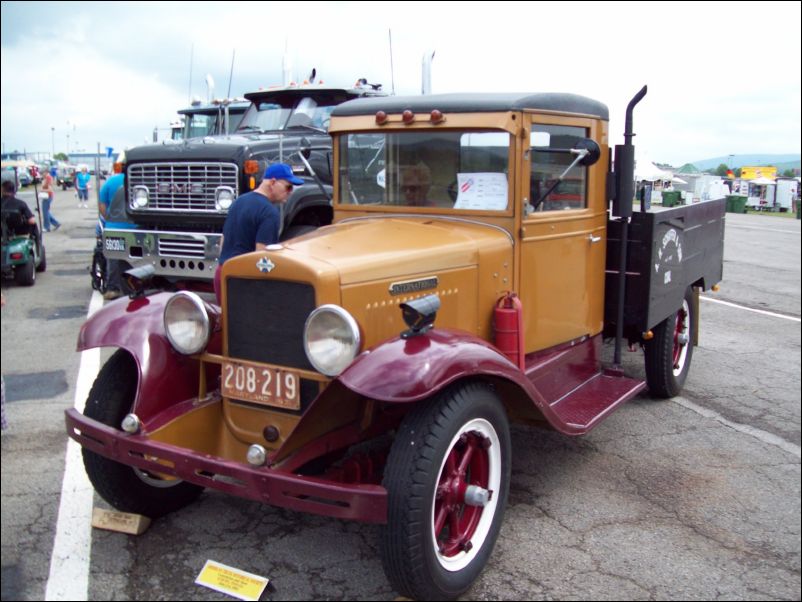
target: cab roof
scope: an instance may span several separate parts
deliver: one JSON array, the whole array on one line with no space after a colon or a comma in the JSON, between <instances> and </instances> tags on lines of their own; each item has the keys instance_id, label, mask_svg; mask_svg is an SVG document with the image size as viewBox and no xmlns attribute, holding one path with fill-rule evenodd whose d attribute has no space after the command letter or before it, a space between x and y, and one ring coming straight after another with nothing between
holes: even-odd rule
<instances>
[{"instance_id":1,"label":"cab roof","mask_svg":"<svg viewBox=\"0 0 802 602\"><path fill-rule=\"evenodd\" d=\"M180 115L193 114L214 114L223 109L223 104L207 104L205 105L201 105L193 106L177 111ZM235 112L244 112L251 104L249 101L239 100L230 103L228 106L230 113Z\"/></svg>"},{"instance_id":2,"label":"cab roof","mask_svg":"<svg viewBox=\"0 0 802 602\"><path fill-rule=\"evenodd\" d=\"M445 113L502 112L528 109L597 116L604 120L610 120L607 105L589 98L573 94L562 93L457 93L449 94L406 96L391 96L355 99L337 106L331 116L355 116L372 115L379 111L387 113L401 113L407 109L417 113L427 113L436 109Z\"/></svg>"},{"instance_id":3,"label":"cab roof","mask_svg":"<svg viewBox=\"0 0 802 602\"><path fill-rule=\"evenodd\" d=\"M300 97L321 95L334 96L342 96L344 95L356 97L363 96L382 96L386 93L368 88L352 88L332 87L315 84L301 84L303 85L271 88L254 92L246 93L245 98L253 102L257 102L272 97Z\"/></svg>"}]
</instances>

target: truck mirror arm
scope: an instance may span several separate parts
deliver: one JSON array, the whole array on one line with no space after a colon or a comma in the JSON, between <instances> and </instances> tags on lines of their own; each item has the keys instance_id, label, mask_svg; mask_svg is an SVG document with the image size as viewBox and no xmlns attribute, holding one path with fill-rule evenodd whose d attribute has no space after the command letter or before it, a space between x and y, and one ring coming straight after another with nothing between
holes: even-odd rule
<instances>
[{"instance_id":1,"label":"truck mirror arm","mask_svg":"<svg viewBox=\"0 0 802 602\"><path fill-rule=\"evenodd\" d=\"M313 169L307 159L302 152L299 152L298 155L301 160L304 164L306 168L312 176L314 178L315 182L323 194L330 203L332 199L326 190L321 181L319 177Z\"/></svg>"},{"instance_id":2,"label":"truck mirror arm","mask_svg":"<svg viewBox=\"0 0 802 602\"><path fill-rule=\"evenodd\" d=\"M574 160L542 195L532 206L532 210L536 210L543 201L553 192L554 192L559 185L573 168L591 154L591 151L584 149L570 149L569 152L578 156Z\"/></svg>"}]
</instances>

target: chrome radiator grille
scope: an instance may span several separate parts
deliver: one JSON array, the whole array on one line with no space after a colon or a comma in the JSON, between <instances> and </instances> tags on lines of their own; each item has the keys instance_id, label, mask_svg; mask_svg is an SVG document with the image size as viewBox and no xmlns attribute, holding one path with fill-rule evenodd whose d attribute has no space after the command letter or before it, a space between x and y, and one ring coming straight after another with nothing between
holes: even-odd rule
<instances>
[{"instance_id":1,"label":"chrome radiator grille","mask_svg":"<svg viewBox=\"0 0 802 602\"><path fill-rule=\"evenodd\" d=\"M149 196L149 203L147 207L136 211L156 211L218 213L215 207L215 193L217 188L223 186L233 190L235 199L239 194L238 187L238 167L234 164L181 162L183 163L147 163L131 165L128 169L127 181L129 201L133 196L133 189L138 186L146 186Z\"/></svg>"},{"instance_id":2,"label":"chrome radiator grille","mask_svg":"<svg viewBox=\"0 0 802 602\"><path fill-rule=\"evenodd\" d=\"M205 240L193 240L186 238L172 238L165 236L160 236L158 240L159 256L190 257L195 257L201 259L205 258Z\"/></svg>"}]
</instances>

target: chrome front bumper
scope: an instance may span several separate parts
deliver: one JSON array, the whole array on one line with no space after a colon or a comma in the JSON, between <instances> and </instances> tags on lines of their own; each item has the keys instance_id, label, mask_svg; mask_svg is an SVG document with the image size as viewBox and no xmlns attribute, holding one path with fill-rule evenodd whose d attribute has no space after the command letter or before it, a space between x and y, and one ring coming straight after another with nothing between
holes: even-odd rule
<instances>
[{"instance_id":1,"label":"chrome front bumper","mask_svg":"<svg viewBox=\"0 0 802 602\"><path fill-rule=\"evenodd\" d=\"M215 233L195 233L133 229L115 229L107 228L103 235L103 243L104 255L109 259L123 260L135 267L150 265L155 269L155 276L212 281L217 267L222 235Z\"/></svg>"}]
</instances>

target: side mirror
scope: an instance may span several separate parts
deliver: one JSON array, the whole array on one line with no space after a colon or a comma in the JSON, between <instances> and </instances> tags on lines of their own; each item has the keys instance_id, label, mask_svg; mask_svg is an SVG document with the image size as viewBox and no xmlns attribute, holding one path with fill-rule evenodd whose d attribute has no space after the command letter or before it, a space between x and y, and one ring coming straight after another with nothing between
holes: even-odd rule
<instances>
[{"instance_id":1,"label":"side mirror","mask_svg":"<svg viewBox=\"0 0 802 602\"><path fill-rule=\"evenodd\" d=\"M599 145L593 140L589 138L582 138L584 139L579 139L571 151L580 154L584 154L579 163L584 166L590 166L594 164L599 160L601 152ZM582 153L582 151L586 151L586 153Z\"/></svg>"}]
</instances>

